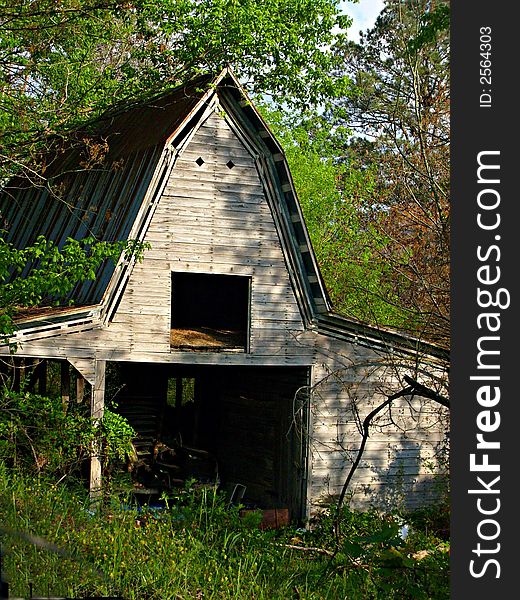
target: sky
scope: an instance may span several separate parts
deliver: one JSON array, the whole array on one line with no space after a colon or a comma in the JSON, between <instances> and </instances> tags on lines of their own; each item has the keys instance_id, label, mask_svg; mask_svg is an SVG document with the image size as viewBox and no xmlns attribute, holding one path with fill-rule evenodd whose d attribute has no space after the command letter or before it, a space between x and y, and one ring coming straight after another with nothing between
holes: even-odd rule
<instances>
[{"instance_id":1,"label":"sky","mask_svg":"<svg viewBox=\"0 0 520 600\"><path fill-rule=\"evenodd\" d=\"M349 36L357 42L359 39L359 30L365 30L373 25L378 15L381 11L384 5L384 0L361 0L357 3L348 2L343 0L339 4L343 12L344 12L353 18L353 24L349 30Z\"/></svg>"}]
</instances>

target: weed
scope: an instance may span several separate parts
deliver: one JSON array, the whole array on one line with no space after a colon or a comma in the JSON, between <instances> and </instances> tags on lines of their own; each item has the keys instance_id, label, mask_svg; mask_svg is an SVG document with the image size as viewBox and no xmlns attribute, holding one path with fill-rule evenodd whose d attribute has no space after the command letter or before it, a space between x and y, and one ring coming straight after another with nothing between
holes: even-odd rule
<instances>
[{"instance_id":1,"label":"weed","mask_svg":"<svg viewBox=\"0 0 520 600\"><path fill-rule=\"evenodd\" d=\"M440 600L449 597L449 543L437 535L433 509L404 516L342 510L343 536L339 547L333 533L333 516L326 512L316 519L311 530L288 528L276 531L261 531L254 517L240 518L239 507L229 506L228 499L214 488L197 488L190 483L160 509L133 506L115 499L96 512L90 511L86 493L81 489L47 484L42 480L24 478L2 467L0 471L0 510L5 524L2 537L6 578L10 579L12 595L27 596L31 585L35 594L77 597L88 595L121 595L128 600L239 599L272 600L298 598L321 600L348 598L354 600L386 599ZM409 532L404 540L401 535L403 519L409 524ZM314 546L330 552L326 555L310 551Z\"/></svg>"}]
</instances>

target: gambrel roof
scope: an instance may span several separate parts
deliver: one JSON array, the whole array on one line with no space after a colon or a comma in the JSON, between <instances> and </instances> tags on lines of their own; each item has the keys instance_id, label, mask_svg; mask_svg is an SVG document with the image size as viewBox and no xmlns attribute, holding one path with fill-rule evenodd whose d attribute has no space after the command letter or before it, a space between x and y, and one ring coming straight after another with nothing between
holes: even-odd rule
<instances>
[{"instance_id":1,"label":"gambrel roof","mask_svg":"<svg viewBox=\"0 0 520 600\"><path fill-rule=\"evenodd\" d=\"M50 183L44 187L29 185L27 180L15 179L5 186L0 196L0 216L9 242L20 248L33 243L40 234L60 245L68 238L81 239L91 235L99 240L113 241L132 239L143 240L157 204L178 155L209 109L217 103L224 111L235 133L254 157L277 229L292 284L304 324L330 336L376 345L390 345L414 351L419 348L434 356L444 356L445 351L394 332L380 330L334 314L309 238L284 154L282 149L230 70L226 69L216 77L204 76L164 94L116 112L108 113L89 128L75 133L77 144L55 153L49 158L45 176ZM95 281L79 283L71 295L75 304L73 308L46 309L29 311L20 323L20 335L35 334L53 327L96 327L111 320L133 265L122 259L117 267L108 261L99 268Z\"/></svg>"}]
</instances>

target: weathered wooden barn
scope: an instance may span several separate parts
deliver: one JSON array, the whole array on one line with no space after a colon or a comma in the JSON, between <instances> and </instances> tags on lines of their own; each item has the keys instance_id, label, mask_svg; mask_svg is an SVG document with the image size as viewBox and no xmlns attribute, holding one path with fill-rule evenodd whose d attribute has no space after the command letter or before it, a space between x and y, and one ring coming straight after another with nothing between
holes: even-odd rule
<instances>
[{"instance_id":1,"label":"weathered wooden barn","mask_svg":"<svg viewBox=\"0 0 520 600\"><path fill-rule=\"evenodd\" d=\"M441 349L389 331L383 331L334 314L314 255L283 151L229 69L216 78L204 77L161 96L98 120L87 147L101 149L102 160L74 148L55 157L45 173L60 190L60 201L47 189L13 181L5 187L0 203L0 214L9 241L21 248L42 235L59 243L92 235L101 240L140 240L150 244L141 261L122 259L117 267L108 262L101 267L95 280L78 284L73 293L74 306L38 308L19 315L16 360L47 359L61 362L65 387L73 371L77 386L90 391L92 417L103 414L106 372L116 366L122 384L116 393L119 407L145 439L164 441L175 437L199 456L214 457L223 488L240 484L247 500L264 508L288 507L293 519L302 519L325 498L338 493L360 441L359 423L362 416L398 387L400 373L441 373L445 354ZM409 504L421 502L431 491L432 470L426 464L445 441L447 416L435 403L419 398L408 398L395 408L391 421L375 428L352 488L354 505L383 504L401 493ZM92 457L91 487L100 485L100 463Z\"/></svg>"}]
</instances>

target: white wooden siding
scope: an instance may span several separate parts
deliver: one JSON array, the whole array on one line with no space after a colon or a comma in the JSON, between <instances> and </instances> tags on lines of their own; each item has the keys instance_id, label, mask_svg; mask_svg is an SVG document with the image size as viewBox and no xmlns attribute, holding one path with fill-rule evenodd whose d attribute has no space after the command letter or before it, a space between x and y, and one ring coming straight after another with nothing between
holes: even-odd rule
<instances>
[{"instance_id":1,"label":"white wooden siding","mask_svg":"<svg viewBox=\"0 0 520 600\"><path fill-rule=\"evenodd\" d=\"M153 246L142 265L146 270L148 258L164 264L162 284L169 299L170 289L170 275L172 271L239 275L251 277L250 349L253 354L295 354L294 336L290 332L303 330L300 312L292 290L278 236L253 158L231 130L223 117L215 112L202 126L179 158L173 170L148 231L147 240ZM126 309L122 302L114 323ZM231 159L235 165L230 170L226 165ZM200 167L196 162L199 157L205 161Z\"/></svg>"},{"instance_id":2,"label":"white wooden siding","mask_svg":"<svg viewBox=\"0 0 520 600\"><path fill-rule=\"evenodd\" d=\"M413 374L413 362L407 368L405 359L319 335L316 345L321 351L313 372L313 392L311 400L312 427L310 480L308 492L311 505L315 508L340 492L349 470L357 454L362 438L359 424L367 414L387 398L387 394L394 393L402 389L396 378L396 371ZM438 452L444 444L448 426L448 411L432 401L421 398L413 398L411 412L405 399L393 402L392 415L398 426L372 427L364 455L349 489L352 494L351 505L357 508L366 508L371 505L391 507L397 502L408 507L416 506L431 498L436 489L432 484ZM354 401L359 412L357 420L354 413Z\"/></svg>"}]
</instances>

